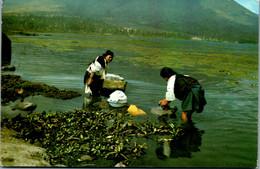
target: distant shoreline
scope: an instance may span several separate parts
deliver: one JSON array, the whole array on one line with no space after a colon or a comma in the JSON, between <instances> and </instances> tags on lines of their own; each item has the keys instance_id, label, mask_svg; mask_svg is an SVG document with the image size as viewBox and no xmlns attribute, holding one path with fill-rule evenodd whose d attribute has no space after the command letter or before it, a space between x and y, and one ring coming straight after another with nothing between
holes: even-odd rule
<instances>
[{"instance_id":1,"label":"distant shoreline","mask_svg":"<svg viewBox=\"0 0 260 169\"><path fill-rule=\"evenodd\" d=\"M7 14L3 14L2 18L3 22L2 27L2 32L8 35L17 34L28 36L37 36L37 33L27 33L30 32L53 33L74 33L98 35L105 35L122 36L137 37L160 38L168 38L186 40L195 40L217 42L226 42L241 43L258 44L258 37L246 37L234 39L234 38L222 36L215 36L214 33L199 35L176 32L172 32L160 30L154 30L152 29L148 30L123 27L112 25L98 21L90 19L81 19L77 17L55 16L47 16L27 15Z\"/></svg>"}]
</instances>

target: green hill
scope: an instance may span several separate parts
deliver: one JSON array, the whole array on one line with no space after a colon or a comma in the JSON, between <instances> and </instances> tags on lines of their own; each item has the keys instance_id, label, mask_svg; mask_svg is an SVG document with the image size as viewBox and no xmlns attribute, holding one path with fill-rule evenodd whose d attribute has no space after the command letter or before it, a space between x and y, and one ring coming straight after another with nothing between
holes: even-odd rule
<instances>
[{"instance_id":1,"label":"green hill","mask_svg":"<svg viewBox=\"0 0 260 169\"><path fill-rule=\"evenodd\" d=\"M12 14L27 16L42 16L49 17L51 16L74 17L82 20L101 25L110 25L131 30L135 29L156 32L172 33L199 37L206 39L216 39L225 41L254 42L258 42L258 16L244 8L233 0L22 0L13 0L11 1L4 1L3 8L3 17L7 15L9 16Z\"/></svg>"}]
</instances>

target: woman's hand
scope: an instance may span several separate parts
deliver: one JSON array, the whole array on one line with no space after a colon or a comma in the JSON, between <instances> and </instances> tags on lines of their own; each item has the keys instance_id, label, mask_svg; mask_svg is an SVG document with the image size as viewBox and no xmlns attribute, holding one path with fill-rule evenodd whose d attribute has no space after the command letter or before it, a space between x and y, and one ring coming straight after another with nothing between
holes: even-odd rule
<instances>
[{"instance_id":1,"label":"woman's hand","mask_svg":"<svg viewBox=\"0 0 260 169\"><path fill-rule=\"evenodd\" d=\"M160 106L164 106L168 104L168 101L165 99L161 100L160 99L159 104Z\"/></svg>"},{"instance_id":2,"label":"woman's hand","mask_svg":"<svg viewBox=\"0 0 260 169\"><path fill-rule=\"evenodd\" d=\"M91 72L90 75L87 85L89 85L93 82L94 72Z\"/></svg>"},{"instance_id":3,"label":"woman's hand","mask_svg":"<svg viewBox=\"0 0 260 169\"><path fill-rule=\"evenodd\" d=\"M91 78L89 78L87 85L90 85L93 81L93 79Z\"/></svg>"}]
</instances>

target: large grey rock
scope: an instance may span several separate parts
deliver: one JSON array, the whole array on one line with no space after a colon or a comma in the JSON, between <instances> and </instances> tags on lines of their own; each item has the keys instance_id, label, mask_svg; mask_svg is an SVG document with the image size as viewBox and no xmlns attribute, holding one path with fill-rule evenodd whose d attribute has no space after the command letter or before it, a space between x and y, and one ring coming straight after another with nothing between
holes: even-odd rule
<instances>
[{"instance_id":1,"label":"large grey rock","mask_svg":"<svg viewBox=\"0 0 260 169\"><path fill-rule=\"evenodd\" d=\"M126 81L120 81L104 80L103 87L101 93L102 91L102 95L107 96L108 96L113 92L117 90L125 91L127 83Z\"/></svg>"}]
</instances>

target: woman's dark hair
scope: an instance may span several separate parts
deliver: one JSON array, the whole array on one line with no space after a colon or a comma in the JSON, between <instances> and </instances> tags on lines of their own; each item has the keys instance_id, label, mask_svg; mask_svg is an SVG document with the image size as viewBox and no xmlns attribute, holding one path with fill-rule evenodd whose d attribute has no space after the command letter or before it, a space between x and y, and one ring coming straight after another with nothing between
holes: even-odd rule
<instances>
[{"instance_id":1,"label":"woman's dark hair","mask_svg":"<svg viewBox=\"0 0 260 169\"><path fill-rule=\"evenodd\" d=\"M174 70L168 67L163 67L165 68L162 68L160 72L160 76L163 78L169 78L173 75L178 74L174 71L172 71Z\"/></svg>"},{"instance_id":2,"label":"woman's dark hair","mask_svg":"<svg viewBox=\"0 0 260 169\"><path fill-rule=\"evenodd\" d=\"M112 55L110 56L114 57L114 53L112 51L108 50L101 56L106 57L108 55Z\"/></svg>"}]
</instances>

